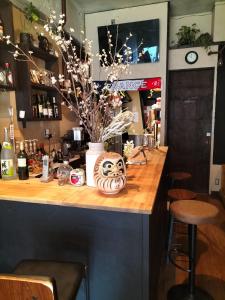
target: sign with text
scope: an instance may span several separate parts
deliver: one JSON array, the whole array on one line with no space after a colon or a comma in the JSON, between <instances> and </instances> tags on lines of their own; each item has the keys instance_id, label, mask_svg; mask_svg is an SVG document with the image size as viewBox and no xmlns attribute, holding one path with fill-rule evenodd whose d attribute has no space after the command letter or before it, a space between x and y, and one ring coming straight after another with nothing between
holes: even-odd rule
<instances>
[{"instance_id":1,"label":"sign with text","mask_svg":"<svg viewBox=\"0 0 225 300\"><path fill-rule=\"evenodd\" d=\"M161 78L159 77L155 78L142 79L134 80L122 80L116 81L112 83L111 89L117 91L117 90L122 91L141 91L159 88L161 88Z\"/></svg>"}]
</instances>

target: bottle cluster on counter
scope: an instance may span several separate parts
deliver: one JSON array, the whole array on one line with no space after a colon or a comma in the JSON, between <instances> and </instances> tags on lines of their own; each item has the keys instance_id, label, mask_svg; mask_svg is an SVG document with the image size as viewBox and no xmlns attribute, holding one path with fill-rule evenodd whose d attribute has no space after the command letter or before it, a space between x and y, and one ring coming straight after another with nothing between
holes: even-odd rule
<instances>
[{"instance_id":1,"label":"bottle cluster on counter","mask_svg":"<svg viewBox=\"0 0 225 300\"><path fill-rule=\"evenodd\" d=\"M25 180L29 179L29 174L43 175L39 178L43 182L48 182L56 178L58 179L58 185L62 186L69 183L75 186L80 186L84 184L85 180L84 170L79 168L73 169L69 164L69 158L62 155L61 148L57 151L53 148L49 155L45 152L43 144L37 145L37 140L35 139L20 141L15 142L15 149L11 141L8 128L4 128L4 139L1 147L0 143L1 159L0 169L1 173L1 178L4 180L12 180L17 178L20 180ZM54 162L57 162L57 172L55 172Z\"/></svg>"},{"instance_id":2,"label":"bottle cluster on counter","mask_svg":"<svg viewBox=\"0 0 225 300\"><path fill-rule=\"evenodd\" d=\"M58 106L56 102L56 98L47 96L46 95L37 93L32 96L32 113L34 118L43 119L57 119L59 116L59 110Z\"/></svg>"}]
</instances>

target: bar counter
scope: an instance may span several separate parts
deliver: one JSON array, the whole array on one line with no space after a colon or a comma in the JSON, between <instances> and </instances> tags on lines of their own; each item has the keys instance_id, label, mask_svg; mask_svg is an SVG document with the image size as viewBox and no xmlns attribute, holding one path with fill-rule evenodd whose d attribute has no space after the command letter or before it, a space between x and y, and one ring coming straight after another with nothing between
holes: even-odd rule
<instances>
[{"instance_id":1,"label":"bar counter","mask_svg":"<svg viewBox=\"0 0 225 300\"><path fill-rule=\"evenodd\" d=\"M165 242L167 212L166 207L166 163L167 147L162 147L147 153L148 161L147 165L129 165L127 175L127 187L117 195L103 195L95 189L86 186L76 187L68 185L58 187L56 179L49 183L43 183L38 179L4 181L0 180L0 272L11 272L16 264L23 259L46 259L68 261L82 261L88 264L89 274L90 300L157 300L157 286L161 261L163 257ZM76 300L85 300L82 288Z\"/></svg>"},{"instance_id":2,"label":"bar counter","mask_svg":"<svg viewBox=\"0 0 225 300\"><path fill-rule=\"evenodd\" d=\"M18 180L6 181L0 180L0 199L31 203L59 205L73 207L96 209L147 214L151 214L154 203L166 156L167 150L166 146L146 153L148 158L148 165L129 165L127 172L127 183L126 188L116 195L104 195L98 192L97 189L88 187L86 185L81 187L75 187L70 185L60 186L57 185L57 179L48 183L42 183L39 179L35 178L23 181Z\"/></svg>"}]
</instances>

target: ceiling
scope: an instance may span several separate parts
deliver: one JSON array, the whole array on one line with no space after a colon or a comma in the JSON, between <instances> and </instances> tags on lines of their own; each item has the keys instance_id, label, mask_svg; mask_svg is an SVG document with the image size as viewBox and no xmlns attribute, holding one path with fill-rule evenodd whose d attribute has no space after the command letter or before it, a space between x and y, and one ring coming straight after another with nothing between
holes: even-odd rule
<instances>
[{"instance_id":1,"label":"ceiling","mask_svg":"<svg viewBox=\"0 0 225 300\"><path fill-rule=\"evenodd\" d=\"M93 0L73 0L83 9L85 13L91 13L109 10L119 9L128 7L144 5L156 3L163 2L163 0ZM215 2L221 2L225 0L167 0L170 4L170 12L171 16L178 16L197 13L212 11Z\"/></svg>"}]
</instances>

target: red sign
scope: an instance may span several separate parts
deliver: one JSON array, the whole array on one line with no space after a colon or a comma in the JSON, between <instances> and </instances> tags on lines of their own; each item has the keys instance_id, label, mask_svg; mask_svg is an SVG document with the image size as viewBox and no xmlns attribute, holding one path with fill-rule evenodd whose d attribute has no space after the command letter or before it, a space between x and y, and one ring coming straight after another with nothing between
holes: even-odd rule
<instances>
[{"instance_id":1,"label":"red sign","mask_svg":"<svg viewBox=\"0 0 225 300\"><path fill-rule=\"evenodd\" d=\"M158 88L161 88L161 78L159 77L155 78L153 78L143 79L143 83L138 90L140 91L142 90L146 90Z\"/></svg>"}]
</instances>

